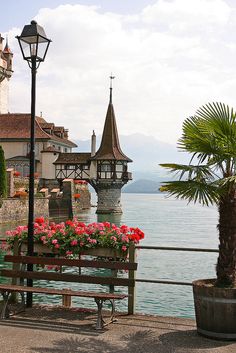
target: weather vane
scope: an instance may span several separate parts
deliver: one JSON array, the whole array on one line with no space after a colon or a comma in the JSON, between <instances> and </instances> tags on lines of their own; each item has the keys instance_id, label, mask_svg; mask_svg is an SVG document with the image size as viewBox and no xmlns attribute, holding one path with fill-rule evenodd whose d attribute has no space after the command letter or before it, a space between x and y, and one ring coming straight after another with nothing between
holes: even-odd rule
<instances>
[{"instance_id":1,"label":"weather vane","mask_svg":"<svg viewBox=\"0 0 236 353\"><path fill-rule=\"evenodd\" d=\"M110 103L112 103L112 80L115 79L115 75L114 77L112 74L111 72L110 79Z\"/></svg>"},{"instance_id":2,"label":"weather vane","mask_svg":"<svg viewBox=\"0 0 236 353\"><path fill-rule=\"evenodd\" d=\"M111 72L110 79L110 88L112 88L112 80L115 79L115 75L114 77L112 74Z\"/></svg>"}]
</instances>

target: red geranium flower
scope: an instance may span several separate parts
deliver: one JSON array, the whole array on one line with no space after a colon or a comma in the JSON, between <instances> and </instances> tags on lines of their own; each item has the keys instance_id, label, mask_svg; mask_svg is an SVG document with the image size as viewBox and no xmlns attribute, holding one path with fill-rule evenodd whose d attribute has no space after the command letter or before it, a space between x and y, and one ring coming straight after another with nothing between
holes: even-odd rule
<instances>
[{"instance_id":1,"label":"red geranium flower","mask_svg":"<svg viewBox=\"0 0 236 353\"><path fill-rule=\"evenodd\" d=\"M35 218L35 222L39 224L43 224L45 222L44 217L37 217L39 218Z\"/></svg>"}]
</instances>

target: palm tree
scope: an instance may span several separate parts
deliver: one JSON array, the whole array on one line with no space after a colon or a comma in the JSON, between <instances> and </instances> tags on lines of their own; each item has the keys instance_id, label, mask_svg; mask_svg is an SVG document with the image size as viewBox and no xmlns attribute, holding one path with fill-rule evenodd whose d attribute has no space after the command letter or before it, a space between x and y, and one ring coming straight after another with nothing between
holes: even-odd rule
<instances>
[{"instance_id":1,"label":"palm tree","mask_svg":"<svg viewBox=\"0 0 236 353\"><path fill-rule=\"evenodd\" d=\"M178 180L174 181L165 182L162 189L168 192L169 195L173 195L177 198L184 199L195 202L199 202L204 205L217 204L219 215L218 232L219 230L219 254L216 267L217 279L215 285L221 287L231 287L236 286L236 112L232 109L222 103L212 103L201 107L194 116L186 119L183 124L183 133L178 143L178 148L189 153L191 157L189 165L173 164L161 164L161 166L166 168L178 175Z\"/></svg>"}]
</instances>

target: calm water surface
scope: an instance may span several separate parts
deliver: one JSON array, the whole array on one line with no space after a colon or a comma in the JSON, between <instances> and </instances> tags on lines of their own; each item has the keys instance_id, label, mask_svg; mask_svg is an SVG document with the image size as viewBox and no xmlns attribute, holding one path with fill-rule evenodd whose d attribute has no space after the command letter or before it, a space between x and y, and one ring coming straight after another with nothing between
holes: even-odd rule
<instances>
[{"instance_id":1,"label":"calm water surface","mask_svg":"<svg viewBox=\"0 0 236 353\"><path fill-rule=\"evenodd\" d=\"M125 224L141 228L145 233L145 238L140 245L167 246L212 248L217 248L218 240L216 225L218 217L216 208L190 204L170 198L166 198L163 194L122 194L123 215L110 217L105 215L98 217L95 213L96 207L79 215L79 219L84 222L103 221L107 220L119 224ZM164 279L184 281L191 281L195 279L214 277L217 254L203 253L145 250L138 250L138 267L137 278L154 279ZM137 312L184 317L194 317L192 291L191 287L159 284L137 283L137 299L136 306ZM59 298L53 297L37 296L37 300L58 303ZM0 226L0 236L11 226ZM91 306L91 301L82 299L84 307ZM73 298L73 304L81 306L80 299ZM125 309L125 304L121 302L119 306L119 310ZM94 198L93 203L97 203Z\"/></svg>"}]
</instances>

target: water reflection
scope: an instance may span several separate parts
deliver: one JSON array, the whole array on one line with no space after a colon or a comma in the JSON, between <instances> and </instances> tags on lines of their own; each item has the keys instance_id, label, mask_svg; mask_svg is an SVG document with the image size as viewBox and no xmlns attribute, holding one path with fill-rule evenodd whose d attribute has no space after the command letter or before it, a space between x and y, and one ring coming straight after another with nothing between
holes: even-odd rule
<instances>
[{"instance_id":1,"label":"water reflection","mask_svg":"<svg viewBox=\"0 0 236 353\"><path fill-rule=\"evenodd\" d=\"M107 221L116 224L114 225L120 226L121 224L121 219L122 215L120 214L109 214L111 215L103 214L98 214L97 217L97 222L107 222Z\"/></svg>"},{"instance_id":2,"label":"water reflection","mask_svg":"<svg viewBox=\"0 0 236 353\"><path fill-rule=\"evenodd\" d=\"M121 225L121 221L122 215L118 214L110 215L104 215L106 214L98 215L96 213L96 207L91 207L93 208L82 211L75 215L79 221L83 222L87 224L94 222L110 222L115 224L119 227ZM15 228L19 225L23 225L27 224L27 220L23 221L11 222L8 223L0 224L0 238L4 237L7 230L11 230ZM57 223L63 222L67 220L69 218L61 217L54 217L49 219L51 220L49 221L53 221Z\"/></svg>"}]
</instances>

